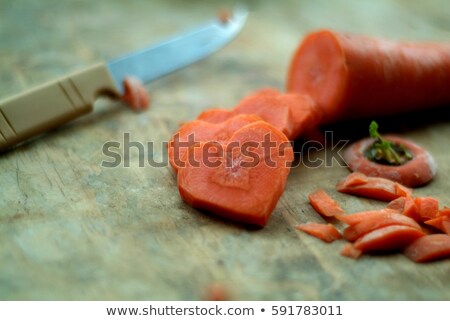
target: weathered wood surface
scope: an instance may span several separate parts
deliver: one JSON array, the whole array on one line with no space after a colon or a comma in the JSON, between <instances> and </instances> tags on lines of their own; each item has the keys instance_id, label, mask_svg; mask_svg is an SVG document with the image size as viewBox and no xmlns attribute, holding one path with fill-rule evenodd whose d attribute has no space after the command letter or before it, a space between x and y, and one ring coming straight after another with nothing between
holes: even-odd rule
<instances>
[{"instance_id":1,"label":"weathered wood surface","mask_svg":"<svg viewBox=\"0 0 450 321\"><path fill-rule=\"evenodd\" d=\"M161 144L181 122L195 117L202 109L212 106L232 106L247 93L264 86L283 88L286 69L291 54L301 38L308 30L325 27L402 39L448 40L450 36L449 6L446 1L256 1L248 4L252 11L248 25L233 43L207 60L148 85L153 101L151 111L136 115L119 103L107 101L98 104L96 113L6 154L0 155L0 299L126 299L130 300L173 299L200 299L205 287L212 282L221 282L229 289L234 299L359 300L398 300L450 300L450 261L417 266L400 255L376 257L367 256L355 261L338 256L343 243L325 244L293 229L297 223L322 220L308 205L306 195L318 187L323 187L339 200L348 211L380 207L380 203L340 195L334 191L334 183L348 173L346 169L338 166L309 169L302 166L291 171L286 190L266 228L254 230L211 217L187 206L179 198L174 174L167 168L139 168L136 150L131 154L131 168L102 168L102 145L109 140L122 141L123 133L130 132L132 140L156 142L155 157L161 158ZM3 97L102 59L108 59L158 40L208 19L217 9L232 2L138 1L17 1L0 2L0 96ZM447 120L429 125L404 127L408 135L435 155L439 168L438 175L432 184L416 191L420 195L435 195L445 204L450 205L449 152L450 125Z\"/></svg>"}]
</instances>

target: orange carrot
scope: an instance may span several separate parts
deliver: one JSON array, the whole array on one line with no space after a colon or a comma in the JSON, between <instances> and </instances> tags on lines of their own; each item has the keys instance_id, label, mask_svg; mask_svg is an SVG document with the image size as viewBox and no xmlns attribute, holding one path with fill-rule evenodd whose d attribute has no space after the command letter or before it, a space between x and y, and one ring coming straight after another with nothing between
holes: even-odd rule
<instances>
[{"instance_id":1,"label":"orange carrot","mask_svg":"<svg viewBox=\"0 0 450 321\"><path fill-rule=\"evenodd\" d=\"M444 207L444 208L440 210L438 216L449 216L450 218L450 208L446 207Z\"/></svg>"},{"instance_id":2,"label":"orange carrot","mask_svg":"<svg viewBox=\"0 0 450 321\"><path fill-rule=\"evenodd\" d=\"M358 259L362 254L362 251L359 250L354 247L353 244L349 243L346 243L342 249L340 253L343 256L349 257L354 259Z\"/></svg>"},{"instance_id":3,"label":"orange carrot","mask_svg":"<svg viewBox=\"0 0 450 321\"><path fill-rule=\"evenodd\" d=\"M395 225L402 225L412 227L421 230L420 225L416 223L413 219L398 213L391 213L384 211L378 211L380 212L375 212L371 215L369 215L359 222L346 228L344 231L343 236L346 240L350 241L354 241L359 238L366 234L375 230L386 226Z\"/></svg>"},{"instance_id":4,"label":"orange carrot","mask_svg":"<svg viewBox=\"0 0 450 321\"><path fill-rule=\"evenodd\" d=\"M300 135L311 130L316 118L320 117L314 109L314 103L310 97L304 95L289 93L287 94L278 92L275 88L264 88L249 95L240 101L236 107L232 110L220 109L212 109L202 112L196 119L215 123L219 123L239 114L254 114L259 116L266 121L285 134L290 139L295 139Z\"/></svg>"},{"instance_id":5,"label":"orange carrot","mask_svg":"<svg viewBox=\"0 0 450 321\"><path fill-rule=\"evenodd\" d=\"M418 197L414 199L414 202L417 207L418 213L421 218L422 221L432 219L438 216L439 212L439 202L437 199L430 197Z\"/></svg>"},{"instance_id":6,"label":"orange carrot","mask_svg":"<svg viewBox=\"0 0 450 321\"><path fill-rule=\"evenodd\" d=\"M450 216L442 215L444 216L439 216L435 218L428 220L427 219L424 223L428 225L432 226L440 230L449 235L450 235Z\"/></svg>"},{"instance_id":7,"label":"orange carrot","mask_svg":"<svg viewBox=\"0 0 450 321\"><path fill-rule=\"evenodd\" d=\"M403 212L405 207L406 199L405 195L394 200L387 204L386 208L395 210L401 212Z\"/></svg>"},{"instance_id":8,"label":"orange carrot","mask_svg":"<svg viewBox=\"0 0 450 321\"><path fill-rule=\"evenodd\" d=\"M197 143L204 142L226 142L234 133L237 130L244 126L261 120L262 119L255 115L239 115L219 124L214 124L207 122L197 120L186 123L173 135L168 144L168 156L170 164L175 171L178 171L179 167L184 165L184 154L188 151L189 147Z\"/></svg>"},{"instance_id":9,"label":"orange carrot","mask_svg":"<svg viewBox=\"0 0 450 321\"><path fill-rule=\"evenodd\" d=\"M401 225L390 225L373 231L364 235L354 243L354 247L364 253L371 252L398 250L402 249L409 245L418 238L426 235L422 231L412 227Z\"/></svg>"},{"instance_id":10,"label":"orange carrot","mask_svg":"<svg viewBox=\"0 0 450 321\"><path fill-rule=\"evenodd\" d=\"M232 110L228 110L224 109L215 108L213 109L209 109L200 113L198 117L197 116L197 120L200 120L212 123L221 123L237 115Z\"/></svg>"},{"instance_id":11,"label":"orange carrot","mask_svg":"<svg viewBox=\"0 0 450 321\"><path fill-rule=\"evenodd\" d=\"M368 198L386 201L391 201L397 198L412 193L409 189L400 184L384 178L376 177L368 177L358 172L356 172L351 174L345 179L341 181L336 185L336 189L340 192L356 195Z\"/></svg>"},{"instance_id":12,"label":"orange carrot","mask_svg":"<svg viewBox=\"0 0 450 321\"><path fill-rule=\"evenodd\" d=\"M344 214L344 212L337 202L328 195L323 189L319 189L312 193L308 197L309 201L312 206L319 214L330 217L332 216Z\"/></svg>"},{"instance_id":13,"label":"orange carrot","mask_svg":"<svg viewBox=\"0 0 450 321\"><path fill-rule=\"evenodd\" d=\"M320 239L325 242L329 243L341 238L342 237L338 230L334 226L330 224L312 223L308 223L304 224L301 224L295 227L297 229L313 236Z\"/></svg>"},{"instance_id":14,"label":"orange carrot","mask_svg":"<svg viewBox=\"0 0 450 321\"><path fill-rule=\"evenodd\" d=\"M380 215L399 214L399 212L395 210L391 209L383 208L385 209L377 210L364 211L345 215L336 215L335 217L339 220L349 225L354 225L359 223L373 216L377 217Z\"/></svg>"},{"instance_id":15,"label":"orange carrot","mask_svg":"<svg viewBox=\"0 0 450 321\"><path fill-rule=\"evenodd\" d=\"M140 111L148 109L150 102L150 97L144 86L140 80L134 77L126 77L123 82L124 89L124 93L120 99L127 104L132 110L136 111Z\"/></svg>"},{"instance_id":16,"label":"orange carrot","mask_svg":"<svg viewBox=\"0 0 450 321\"><path fill-rule=\"evenodd\" d=\"M204 300L209 301L227 301L231 299L229 292L225 286L223 284L219 283L212 283L205 289Z\"/></svg>"},{"instance_id":17,"label":"orange carrot","mask_svg":"<svg viewBox=\"0 0 450 321\"><path fill-rule=\"evenodd\" d=\"M259 121L247 125L239 129L225 142L213 144L209 143L202 143L191 146L185 156L186 166L178 168L178 186L181 197L191 206L209 211L217 215L237 221L265 226L283 191L293 157L293 150L286 136L271 125L263 121ZM269 150L262 144L268 137L273 147Z\"/></svg>"},{"instance_id":18,"label":"orange carrot","mask_svg":"<svg viewBox=\"0 0 450 321\"><path fill-rule=\"evenodd\" d=\"M450 236L445 234L434 234L421 237L416 240L412 243L404 250L404 254L410 259L415 262L421 263L425 262L434 261L440 259L450 258Z\"/></svg>"},{"instance_id":19,"label":"orange carrot","mask_svg":"<svg viewBox=\"0 0 450 321\"><path fill-rule=\"evenodd\" d=\"M321 123L330 123L339 120L395 114L399 114L429 107L443 105L450 102L450 48L448 44L403 43L335 32L328 30L322 30L310 34L305 38L293 56L288 73L287 86L288 91L310 95L317 103L323 115Z\"/></svg>"},{"instance_id":20,"label":"orange carrot","mask_svg":"<svg viewBox=\"0 0 450 321\"><path fill-rule=\"evenodd\" d=\"M413 187L424 185L430 181L434 176L436 172L436 165L432 156L426 150L410 141L399 137L386 135L382 137L387 141L402 145L412 154L412 159L401 165L396 166L380 164L367 158L365 152L373 142L373 138L367 138L359 141L350 146L344 153L344 158L346 162L351 170L363 173L368 176L377 177L381 177L398 182L404 186Z\"/></svg>"},{"instance_id":21,"label":"orange carrot","mask_svg":"<svg viewBox=\"0 0 450 321\"><path fill-rule=\"evenodd\" d=\"M404 215L409 217L413 219L417 222L421 222L421 217L420 217L418 209L416 203L414 202L414 198L410 195L409 195L405 197L405 204L403 212Z\"/></svg>"},{"instance_id":22,"label":"orange carrot","mask_svg":"<svg viewBox=\"0 0 450 321\"><path fill-rule=\"evenodd\" d=\"M255 114L259 116L264 120L270 123L285 134L288 138L293 140L303 133L312 128L312 124L316 121L314 119L318 117L317 112L313 112L315 105L311 98L308 96L296 94L284 94L270 88L258 91L248 96L239 102L239 103L234 109L235 112L241 114Z\"/></svg>"}]
</instances>

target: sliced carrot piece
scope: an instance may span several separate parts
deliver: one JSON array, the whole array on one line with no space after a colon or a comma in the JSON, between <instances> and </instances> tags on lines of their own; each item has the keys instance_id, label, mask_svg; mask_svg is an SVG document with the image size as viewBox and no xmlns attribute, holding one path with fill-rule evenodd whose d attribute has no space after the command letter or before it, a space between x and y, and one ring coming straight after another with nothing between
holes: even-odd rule
<instances>
[{"instance_id":1,"label":"sliced carrot piece","mask_svg":"<svg viewBox=\"0 0 450 321\"><path fill-rule=\"evenodd\" d=\"M409 217L413 219L417 222L421 222L421 216L419 215L419 211L417 206L415 202L413 197L409 195L405 197L405 206L403 212L404 215Z\"/></svg>"},{"instance_id":2,"label":"sliced carrot piece","mask_svg":"<svg viewBox=\"0 0 450 321\"><path fill-rule=\"evenodd\" d=\"M310 203L315 210L320 214L328 217L332 217L332 216L344 214L344 212L337 202L328 195L323 189L319 189L312 193L308 197Z\"/></svg>"},{"instance_id":3,"label":"sliced carrot piece","mask_svg":"<svg viewBox=\"0 0 450 321\"><path fill-rule=\"evenodd\" d=\"M307 233L315 237L320 239L325 242L329 243L341 238L342 237L338 230L334 226L330 224L312 223L307 223L305 224L301 224L295 227L299 230Z\"/></svg>"},{"instance_id":4,"label":"sliced carrot piece","mask_svg":"<svg viewBox=\"0 0 450 321\"><path fill-rule=\"evenodd\" d=\"M408 217L398 213L381 212L381 211L368 216L359 222L346 228L344 231L343 236L346 240L350 241L354 241L358 239L364 235L375 230L386 226L395 225L402 225L412 227L421 230L420 225L412 219Z\"/></svg>"},{"instance_id":5,"label":"sliced carrot piece","mask_svg":"<svg viewBox=\"0 0 450 321\"><path fill-rule=\"evenodd\" d=\"M435 218L428 220L427 219L424 223L428 225L432 226L450 235L450 216L444 215L443 216L439 216Z\"/></svg>"},{"instance_id":6,"label":"sliced carrot piece","mask_svg":"<svg viewBox=\"0 0 450 321\"><path fill-rule=\"evenodd\" d=\"M446 207L444 207L444 208L440 210L438 216L450 216L450 208Z\"/></svg>"},{"instance_id":7,"label":"sliced carrot piece","mask_svg":"<svg viewBox=\"0 0 450 321\"><path fill-rule=\"evenodd\" d=\"M222 109L214 108L216 109L211 109L201 112L197 118L197 120L200 120L212 123L221 123L235 116L237 114L230 110Z\"/></svg>"},{"instance_id":8,"label":"sliced carrot piece","mask_svg":"<svg viewBox=\"0 0 450 321\"><path fill-rule=\"evenodd\" d=\"M357 249L350 243L346 243L342 249L340 253L343 256L349 257L355 259L359 258L362 255L362 251Z\"/></svg>"},{"instance_id":9,"label":"sliced carrot piece","mask_svg":"<svg viewBox=\"0 0 450 321\"><path fill-rule=\"evenodd\" d=\"M351 194L368 198L386 201L391 201L397 198L411 193L411 191L405 187L397 183L387 179L378 177L368 177L360 173L357 174L353 173L349 180L349 177L337 183L336 189L340 192Z\"/></svg>"},{"instance_id":10,"label":"sliced carrot piece","mask_svg":"<svg viewBox=\"0 0 450 321\"><path fill-rule=\"evenodd\" d=\"M391 225L378 229L366 234L360 238L354 243L354 247L364 253L396 250L400 250L409 245L418 238L424 236L425 232L412 227L401 225Z\"/></svg>"},{"instance_id":11,"label":"sliced carrot piece","mask_svg":"<svg viewBox=\"0 0 450 321\"><path fill-rule=\"evenodd\" d=\"M180 166L185 166L184 154L188 151L189 147L200 142L225 142L239 129L251 123L261 121L261 118L255 115L238 115L222 123L216 124L197 120L186 123L173 135L168 144L168 156L170 164L175 171L178 171Z\"/></svg>"},{"instance_id":12,"label":"sliced carrot piece","mask_svg":"<svg viewBox=\"0 0 450 321\"><path fill-rule=\"evenodd\" d=\"M439 212L439 201L436 199L432 197L418 197L414 199L414 202L417 207L418 213L421 218L422 221L432 219L438 216Z\"/></svg>"},{"instance_id":13,"label":"sliced carrot piece","mask_svg":"<svg viewBox=\"0 0 450 321\"><path fill-rule=\"evenodd\" d=\"M404 211L406 201L406 197L402 196L394 200L387 204L386 208L392 209L397 211L402 212Z\"/></svg>"},{"instance_id":14,"label":"sliced carrot piece","mask_svg":"<svg viewBox=\"0 0 450 321\"><path fill-rule=\"evenodd\" d=\"M142 111L148 109L150 105L150 96L146 90L142 82L138 78L127 76L123 82L124 89L124 93L120 99L129 106L131 110L138 111Z\"/></svg>"},{"instance_id":15,"label":"sliced carrot piece","mask_svg":"<svg viewBox=\"0 0 450 321\"><path fill-rule=\"evenodd\" d=\"M266 225L283 191L293 158L293 152L292 147L285 135L266 122L259 121L247 125L239 129L225 142L213 144L206 142L191 146L186 154L188 160L185 166L178 169L178 184L179 192L184 201L190 205L233 220L262 226ZM274 146L272 150L267 150L263 143L268 137Z\"/></svg>"},{"instance_id":16,"label":"sliced carrot piece","mask_svg":"<svg viewBox=\"0 0 450 321\"><path fill-rule=\"evenodd\" d=\"M434 176L436 172L436 165L434 159L425 149L406 139L390 135L383 136L385 140L405 146L411 152L413 159L402 165L396 166L385 165L369 160L365 155L366 150L372 145L374 139L370 138L363 139L349 146L344 153L344 158L349 167L353 171L360 172L372 177L382 177L399 183L405 186L412 187L420 186L429 182Z\"/></svg>"},{"instance_id":17,"label":"sliced carrot piece","mask_svg":"<svg viewBox=\"0 0 450 321\"><path fill-rule=\"evenodd\" d=\"M371 217L377 217L380 215L387 214L385 215L392 214L398 214L399 212L395 210L391 209L383 208L385 209L377 210L364 211L345 215L336 215L335 217L339 220L349 225L354 225L359 223L362 221L367 219Z\"/></svg>"},{"instance_id":18,"label":"sliced carrot piece","mask_svg":"<svg viewBox=\"0 0 450 321\"><path fill-rule=\"evenodd\" d=\"M295 139L301 134L309 130L315 126L319 117L313 100L308 96L292 93L281 93L274 89L270 88L266 88L258 91L244 98L233 110L237 114L255 114L259 116L264 120L268 122L284 133L290 139Z\"/></svg>"},{"instance_id":19,"label":"sliced carrot piece","mask_svg":"<svg viewBox=\"0 0 450 321\"><path fill-rule=\"evenodd\" d=\"M404 254L411 260L415 262L420 263L438 260L443 259L450 258L450 236L445 234L432 234L434 235L429 235L419 238L412 243L404 250Z\"/></svg>"}]
</instances>

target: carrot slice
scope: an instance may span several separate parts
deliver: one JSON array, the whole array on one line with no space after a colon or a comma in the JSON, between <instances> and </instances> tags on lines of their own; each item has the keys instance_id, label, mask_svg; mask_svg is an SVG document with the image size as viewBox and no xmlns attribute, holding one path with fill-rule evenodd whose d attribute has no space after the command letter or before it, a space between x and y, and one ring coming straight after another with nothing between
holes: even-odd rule
<instances>
[{"instance_id":1,"label":"carrot slice","mask_svg":"<svg viewBox=\"0 0 450 321\"><path fill-rule=\"evenodd\" d=\"M266 225L283 191L293 158L293 152L292 147L285 135L269 124L263 121L259 121L247 125L239 129L225 142L213 144L206 142L191 146L186 155L187 161L185 166L178 169L178 184L179 192L184 201L193 207L209 211L217 215L238 221L262 226ZM267 149L263 144L268 137L274 148Z\"/></svg>"},{"instance_id":2,"label":"carrot slice","mask_svg":"<svg viewBox=\"0 0 450 321\"><path fill-rule=\"evenodd\" d=\"M262 119L255 115L239 115L219 124L215 124L197 120L186 123L173 135L168 144L168 156L170 164L175 171L178 171L180 166L185 166L184 154L188 151L189 147L202 142L226 142L234 133L237 130L244 126L261 120Z\"/></svg>"},{"instance_id":3,"label":"carrot slice","mask_svg":"<svg viewBox=\"0 0 450 321\"><path fill-rule=\"evenodd\" d=\"M346 243L342 249L340 253L343 256L349 257L354 259L358 259L362 254L362 251L357 249L350 243Z\"/></svg>"},{"instance_id":4,"label":"carrot slice","mask_svg":"<svg viewBox=\"0 0 450 321\"><path fill-rule=\"evenodd\" d=\"M290 139L294 139L303 133L313 128L316 124L319 117L314 101L308 96L299 94L289 93L288 94L280 93L276 90L271 88L267 88L256 92L244 98L233 110L237 114L255 114L259 116L264 120L268 122L281 131Z\"/></svg>"},{"instance_id":5,"label":"carrot slice","mask_svg":"<svg viewBox=\"0 0 450 321\"><path fill-rule=\"evenodd\" d=\"M424 236L425 232L412 227L401 225L390 225L373 231L364 235L354 243L354 247L364 253L371 252L387 251L396 250L401 250L410 244L418 238Z\"/></svg>"},{"instance_id":6,"label":"carrot slice","mask_svg":"<svg viewBox=\"0 0 450 321\"><path fill-rule=\"evenodd\" d=\"M312 223L308 223L304 224L301 224L295 227L297 229L313 236L320 239L325 242L329 243L341 238L342 237L338 230L334 226L330 224Z\"/></svg>"},{"instance_id":7,"label":"carrot slice","mask_svg":"<svg viewBox=\"0 0 450 321\"><path fill-rule=\"evenodd\" d=\"M386 208L395 210L401 212L403 212L405 207L406 199L405 195L394 200L387 204Z\"/></svg>"},{"instance_id":8,"label":"carrot slice","mask_svg":"<svg viewBox=\"0 0 450 321\"><path fill-rule=\"evenodd\" d=\"M375 230L386 226L395 225L402 225L412 227L421 230L421 226L412 219L408 217L398 213L393 213L385 212L379 211L381 212L376 212L371 215L369 215L359 222L346 228L344 231L343 236L346 240L350 241L354 241L366 234Z\"/></svg>"},{"instance_id":9,"label":"carrot slice","mask_svg":"<svg viewBox=\"0 0 450 321\"><path fill-rule=\"evenodd\" d=\"M403 212L404 215L409 217L413 219L417 222L421 222L421 217L420 217L418 208L415 202L414 203L414 198L411 196L409 195L405 197L405 204Z\"/></svg>"},{"instance_id":10,"label":"carrot slice","mask_svg":"<svg viewBox=\"0 0 450 321\"><path fill-rule=\"evenodd\" d=\"M383 208L385 209L377 210L364 211L345 215L336 215L335 217L339 220L349 225L354 225L359 223L371 217L377 217L380 215L387 214L385 215L392 214L398 214L399 212L395 210L391 209Z\"/></svg>"},{"instance_id":11,"label":"carrot slice","mask_svg":"<svg viewBox=\"0 0 450 321\"><path fill-rule=\"evenodd\" d=\"M404 254L411 260L418 263L433 261L441 259L450 258L450 236L445 234L432 234L434 235L429 235L419 238L412 243L404 250Z\"/></svg>"},{"instance_id":12,"label":"carrot slice","mask_svg":"<svg viewBox=\"0 0 450 321\"><path fill-rule=\"evenodd\" d=\"M403 43L325 30L321 30L307 35L292 57L288 74L287 85L288 91L309 94L317 103L323 114L322 124L335 122L344 119L367 118L375 116L398 114L431 107L444 105L450 102L450 50L448 44Z\"/></svg>"},{"instance_id":13,"label":"carrot slice","mask_svg":"<svg viewBox=\"0 0 450 321\"><path fill-rule=\"evenodd\" d=\"M148 109L150 102L150 97L143 84L139 79L134 77L129 76L124 79L123 83L124 89L124 93L120 99L127 104L132 110L137 111L142 111Z\"/></svg>"},{"instance_id":14,"label":"carrot slice","mask_svg":"<svg viewBox=\"0 0 450 321\"><path fill-rule=\"evenodd\" d=\"M365 155L365 151L373 144L373 139L369 138L363 139L351 145L344 153L344 159L351 170L363 173L368 176L377 177L381 177L398 182L404 186L413 187L424 185L430 181L434 176L436 172L436 165L434 159L426 150L410 141L399 137L386 135L385 140L405 146L411 153L413 158L409 161L402 165L394 166L380 164L370 160Z\"/></svg>"},{"instance_id":15,"label":"carrot slice","mask_svg":"<svg viewBox=\"0 0 450 321\"><path fill-rule=\"evenodd\" d=\"M319 189L312 193L308 197L309 201L312 206L319 214L330 217L337 215L345 214L344 212L337 202L328 195L323 189Z\"/></svg>"},{"instance_id":16,"label":"carrot slice","mask_svg":"<svg viewBox=\"0 0 450 321\"><path fill-rule=\"evenodd\" d=\"M237 115L232 110L230 110L215 108L216 109L211 109L204 111L198 115L197 120L200 120L212 123L221 123Z\"/></svg>"},{"instance_id":17,"label":"carrot slice","mask_svg":"<svg viewBox=\"0 0 450 321\"><path fill-rule=\"evenodd\" d=\"M436 199L432 197L418 197L414 199L414 202L417 207L418 213L421 218L422 221L432 219L438 216L439 212L439 201Z\"/></svg>"},{"instance_id":18,"label":"carrot slice","mask_svg":"<svg viewBox=\"0 0 450 321\"><path fill-rule=\"evenodd\" d=\"M428 220L427 219L424 223L428 225L432 226L440 230L449 235L450 235L450 216L445 216L447 215L443 216L439 216L435 218Z\"/></svg>"},{"instance_id":19,"label":"carrot slice","mask_svg":"<svg viewBox=\"0 0 450 321\"><path fill-rule=\"evenodd\" d=\"M450 218L450 208L446 207L444 207L444 208L440 210L438 216L449 216Z\"/></svg>"},{"instance_id":20,"label":"carrot slice","mask_svg":"<svg viewBox=\"0 0 450 321\"><path fill-rule=\"evenodd\" d=\"M352 173L345 179L337 183L336 188L339 192L347 193L368 198L386 201L391 201L397 198L412 193L409 189L397 183L387 179L378 177L368 177L361 173L357 172L358 173Z\"/></svg>"},{"instance_id":21,"label":"carrot slice","mask_svg":"<svg viewBox=\"0 0 450 321\"><path fill-rule=\"evenodd\" d=\"M315 103L309 96L305 95L290 93L281 93L277 90L272 88L264 88L249 95L240 101L232 110L220 109L212 109L202 112L196 119L214 123L220 123L240 114L254 114L259 116L266 121L285 134L290 139L294 139L302 134L313 130L320 116L319 112L315 107Z\"/></svg>"}]
</instances>

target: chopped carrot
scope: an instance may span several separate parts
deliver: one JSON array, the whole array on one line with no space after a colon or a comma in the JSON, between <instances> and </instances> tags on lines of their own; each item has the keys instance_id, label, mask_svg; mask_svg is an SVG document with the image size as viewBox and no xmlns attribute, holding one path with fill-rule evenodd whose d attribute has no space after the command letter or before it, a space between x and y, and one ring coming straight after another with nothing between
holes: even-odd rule
<instances>
[{"instance_id":1,"label":"chopped carrot","mask_svg":"<svg viewBox=\"0 0 450 321\"><path fill-rule=\"evenodd\" d=\"M198 117L197 116L197 120L200 120L212 123L221 123L237 115L233 111L224 109L215 108L213 109L209 109L200 113Z\"/></svg>"},{"instance_id":2,"label":"chopped carrot","mask_svg":"<svg viewBox=\"0 0 450 321\"><path fill-rule=\"evenodd\" d=\"M362 254L362 251L357 249L350 243L346 243L342 249L340 253L343 256L349 257L354 259L358 259Z\"/></svg>"},{"instance_id":3,"label":"chopped carrot","mask_svg":"<svg viewBox=\"0 0 450 321\"><path fill-rule=\"evenodd\" d=\"M445 216L447 215L443 216L439 216L435 218L428 220L427 219L424 223L428 225L432 226L440 230L449 235L450 235L450 216Z\"/></svg>"},{"instance_id":4,"label":"chopped carrot","mask_svg":"<svg viewBox=\"0 0 450 321\"><path fill-rule=\"evenodd\" d=\"M438 216L439 212L439 202L437 199L430 197L418 197L414 199L414 202L417 207L418 213L421 218L422 221L432 219Z\"/></svg>"},{"instance_id":5,"label":"chopped carrot","mask_svg":"<svg viewBox=\"0 0 450 321\"><path fill-rule=\"evenodd\" d=\"M410 218L399 213L391 213L384 211L380 211L369 215L365 218L359 222L348 227L344 231L343 236L346 240L350 241L354 241L358 239L364 235L375 230L386 226L395 225L402 225L412 227L421 230L420 225Z\"/></svg>"},{"instance_id":6,"label":"chopped carrot","mask_svg":"<svg viewBox=\"0 0 450 321\"><path fill-rule=\"evenodd\" d=\"M315 109L315 104L309 96L291 93L281 93L271 88L267 88L256 92L240 101L238 105L233 110L240 114L256 114L266 121L270 123L285 134L289 139L293 139L312 128L316 121L315 119L319 117Z\"/></svg>"},{"instance_id":7,"label":"chopped carrot","mask_svg":"<svg viewBox=\"0 0 450 321\"><path fill-rule=\"evenodd\" d=\"M239 129L225 142L210 144L204 142L191 146L186 154L186 165L178 169L178 186L181 197L190 205L236 221L263 226L266 225L283 191L293 158L293 150L286 136L271 125L263 121L259 121L248 124ZM267 151L263 143L268 136L274 148ZM250 151L244 146L251 146Z\"/></svg>"},{"instance_id":8,"label":"chopped carrot","mask_svg":"<svg viewBox=\"0 0 450 321\"><path fill-rule=\"evenodd\" d=\"M310 95L316 102L323 115L321 124L333 123L339 120L398 114L431 107L444 105L450 103L450 51L447 43L404 43L325 30L321 30L307 35L294 54L291 61L287 79L287 91Z\"/></svg>"},{"instance_id":9,"label":"chopped carrot","mask_svg":"<svg viewBox=\"0 0 450 321\"><path fill-rule=\"evenodd\" d=\"M218 283L212 283L205 289L204 300L209 301L226 301L230 300L230 296L229 292L226 287L222 284Z\"/></svg>"},{"instance_id":10,"label":"chopped carrot","mask_svg":"<svg viewBox=\"0 0 450 321\"><path fill-rule=\"evenodd\" d=\"M309 201L312 206L319 214L330 217L332 216L344 214L344 212L337 202L328 195L323 189L319 189L312 193L308 197Z\"/></svg>"},{"instance_id":11,"label":"chopped carrot","mask_svg":"<svg viewBox=\"0 0 450 321\"><path fill-rule=\"evenodd\" d=\"M394 200L387 204L386 208L395 210L401 212L403 212L405 207L406 199L405 195Z\"/></svg>"},{"instance_id":12,"label":"chopped carrot","mask_svg":"<svg viewBox=\"0 0 450 321\"><path fill-rule=\"evenodd\" d=\"M421 237L416 240L412 243L404 250L404 254L410 259L415 262L420 263L438 260L439 259L443 259L450 258L450 236L445 234L434 234Z\"/></svg>"},{"instance_id":13,"label":"chopped carrot","mask_svg":"<svg viewBox=\"0 0 450 321\"><path fill-rule=\"evenodd\" d=\"M197 120L186 123L173 135L168 144L168 156L170 164L175 171L178 171L179 167L185 165L184 155L192 145L202 142L226 142L234 133L237 130L244 126L261 120L262 119L255 115L239 115L219 124L214 124L207 122Z\"/></svg>"},{"instance_id":14,"label":"chopped carrot","mask_svg":"<svg viewBox=\"0 0 450 321\"><path fill-rule=\"evenodd\" d=\"M215 123L219 123L239 114L254 114L259 116L266 121L285 134L290 139L294 139L313 128L316 120L319 116L316 110L314 101L308 96L291 93L281 93L277 90L272 88L264 88L249 95L240 101L232 110L220 109L212 109L202 112L197 119Z\"/></svg>"},{"instance_id":15,"label":"chopped carrot","mask_svg":"<svg viewBox=\"0 0 450 321\"><path fill-rule=\"evenodd\" d=\"M304 224L301 224L295 227L297 229L313 236L320 239L325 242L329 243L341 238L342 237L338 230L334 226L330 224L312 223L308 223Z\"/></svg>"},{"instance_id":16,"label":"chopped carrot","mask_svg":"<svg viewBox=\"0 0 450 321\"><path fill-rule=\"evenodd\" d=\"M412 193L409 189L397 183L387 179L378 177L368 177L361 173L357 172L351 174L345 179L337 183L336 189L340 192L356 195L368 198L386 201L391 201L397 198Z\"/></svg>"},{"instance_id":17,"label":"chopped carrot","mask_svg":"<svg viewBox=\"0 0 450 321\"><path fill-rule=\"evenodd\" d=\"M391 142L402 145L411 153L413 158L402 165L394 166L382 164L378 163L367 158L365 152L370 147L373 142L372 138L363 139L353 144L344 152L344 158L349 167L352 171L364 173L368 176L377 177L381 177L395 181L405 186L412 187L420 186L429 182L434 176L436 172L436 166L433 158L426 150L410 141L399 137L386 135L388 136L384 136L385 140Z\"/></svg>"},{"instance_id":18,"label":"chopped carrot","mask_svg":"<svg viewBox=\"0 0 450 321\"><path fill-rule=\"evenodd\" d=\"M401 225L392 225L380 228L366 234L360 238L354 243L354 247L364 253L371 252L398 250L402 249L409 245L418 238L423 236L426 234L417 228Z\"/></svg>"},{"instance_id":19,"label":"chopped carrot","mask_svg":"<svg viewBox=\"0 0 450 321\"><path fill-rule=\"evenodd\" d=\"M345 215L337 215L335 216L338 220L343 222L349 225L354 225L359 223L373 216L378 217L379 215L398 214L399 212L395 210L391 209L383 208L385 209L377 210L364 211Z\"/></svg>"},{"instance_id":20,"label":"chopped carrot","mask_svg":"<svg viewBox=\"0 0 450 321\"><path fill-rule=\"evenodd\" d=\"M444 208L440 210L438 216L449 216L450 218L450 208L446 207L444 207Z\"/></svg>"},{"instance_id":21,"label":"chopped carrot","mask_svg":"<svg viewBox=\"0 0 450 321\"><path fill-rule=\"evenodd\" d=\"M129 76L124 79L123 83L124 89L124 93L120 99L127 104L132 110L137 111L142 111L148 109L150 102L150 97L143 84L139 79L134 77Z\"/></svg>"},{"instance_id":22,"label":"chopped carrot","mask_svg":"<svg viewBox=\"0 0 450 321\"><path fill-rule=\"evenodd\" d=\"M404 215L409 217L413 219L417 222L421 222L421 217L420 217L418 208L416 203L415 202L413 197L409 195L405 197L405 204L403 212Z\"/></svg>"}]
</instances>

